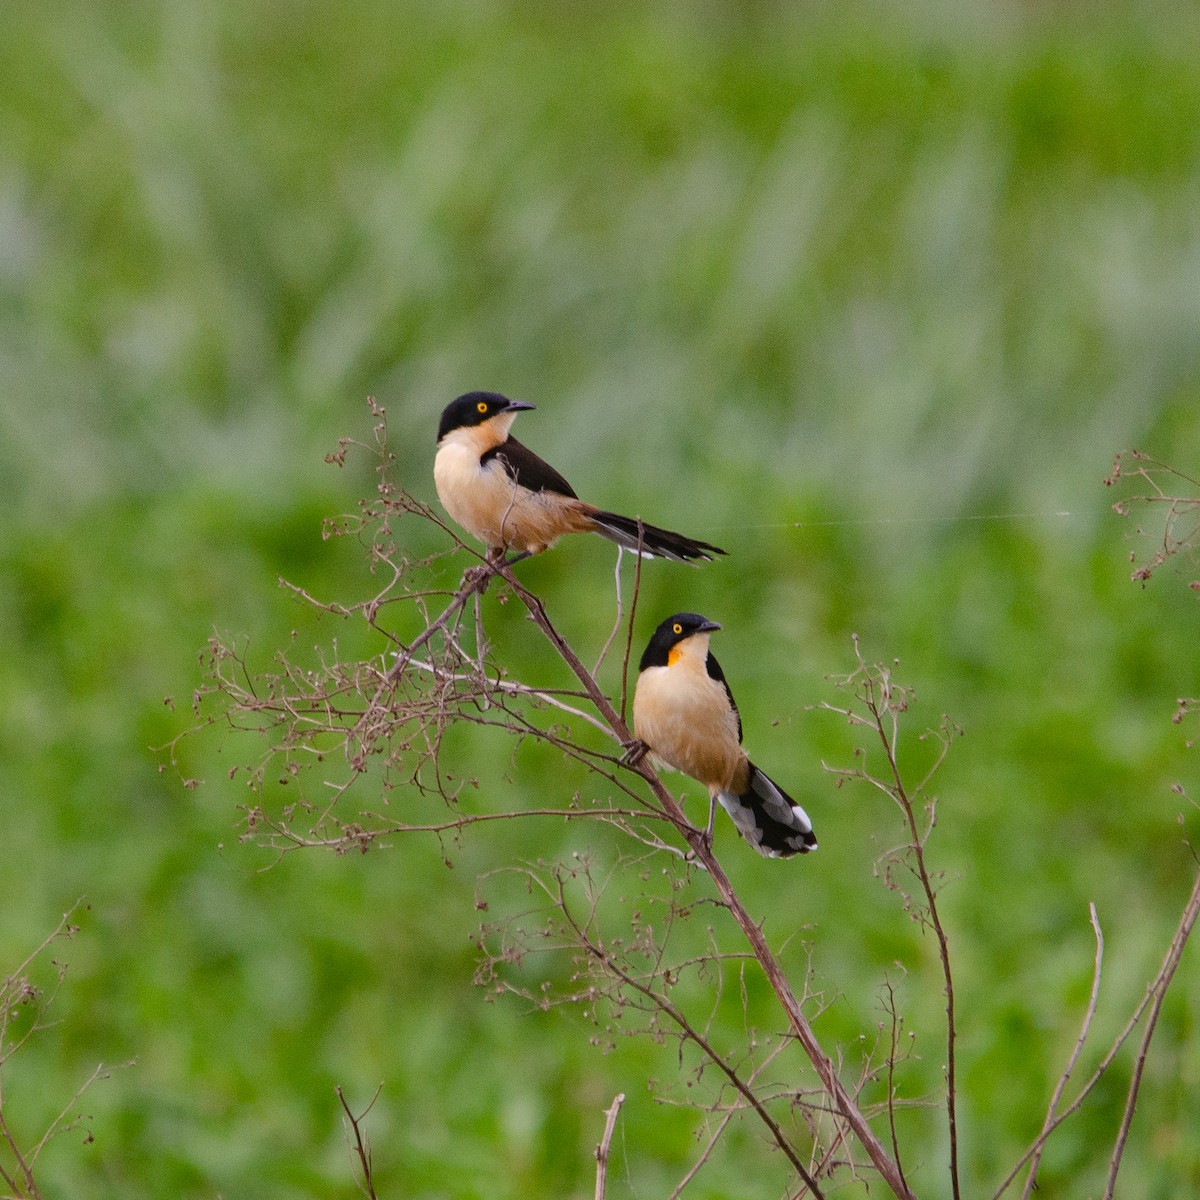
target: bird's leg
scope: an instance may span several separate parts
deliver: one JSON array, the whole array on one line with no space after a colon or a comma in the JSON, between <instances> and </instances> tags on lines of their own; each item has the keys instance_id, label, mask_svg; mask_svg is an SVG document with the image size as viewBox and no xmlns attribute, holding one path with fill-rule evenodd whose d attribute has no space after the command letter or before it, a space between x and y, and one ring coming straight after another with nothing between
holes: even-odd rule
<instances>
[{"instance_id":1,"label":"bird's leg","mask_svg":"<svg viewBox=\"0 0 1200 1200\"><path fill-rule=\"evenodd\" d=\"M650 748L642 739L633 738L629 743L623 743L625 752L620 760L625 764L635 768L649 752Z\"/></svg>"},{"instance_id":2,"label":"bird's leg","mask_svg":"<svg viewBox=\"0 0 1200 1200\"><path fill-rule=\"evenodd\" d=\"M713 844L713 839L717 799L716 795L711 795L708 823L706 829L700 833L700 842L706 851L711 852ZM698 860L699 851L693 844L683 855L686 862L694 863L704 869L704 864Z\"/></svg>"},{"instance_id":3,"label":"bird's leg","mask_svg":"<svg viewBox=\"0 0 1200 1200\"><path fill-rule=\"evenodd\" d=\"M710 796L710 808L708 822L704 835L704 839L707 847L711 850L713 843L715 820L715 816L717 809L717 796L714 794Z\"/></svg>"},{"instance_id":4,"label":"bird's leg","mask_svg":"<svg viewBox=\"0 0 1200 1200\"><path fill-rule=\"evenodd\" d=\"M533 551L529 550L525 550L515 554L506 560L504 565L510 567L532 556Z\"/></svg>"}]
</instances>

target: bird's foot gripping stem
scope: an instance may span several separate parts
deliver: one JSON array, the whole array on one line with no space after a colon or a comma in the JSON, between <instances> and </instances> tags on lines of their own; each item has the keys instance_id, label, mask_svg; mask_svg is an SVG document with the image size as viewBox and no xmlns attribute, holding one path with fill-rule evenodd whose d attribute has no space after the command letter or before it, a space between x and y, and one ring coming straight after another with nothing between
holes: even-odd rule
<instances>
[{"instance_id":1,"label":"bird's foot gripping stem","mask_svg":"<svg viewBox=\"0 0 1200 1200\"><path fill-rule=\"evenodd\" d=\"M650 748L645 742L636 738L629 742L623 743L625 751L621 759L623 763L631 767L636 767L646 756L649 752Z\"/></svg>"},{"instance_id":2,"label":"bird's foot gripping stem","mask_svg":"<svg viewBox=\"0 0 1200 1200\"><path fill-rule=\"evenodd\" d=\"M463 583L468 590L476 590L481 594L486 590L491 577L496 573L496 565L491 561L468 569L464 572Z\"/></svg>"},{"instance_id":3,"label":"bird's foot gripping stem","mask_svg":"<svg viewBox=\"0 0 1200 1200\"><path fill-rule=\"evenodd\" d=\"M493 547L488 549L485 562L475 567L469 568L464 575L464 583L470 588L475 589L482 593L486 590L492 576L501 574L505 570L531 556L532 551L525 551L514 554L510 557L506 557L506 551L500 547Z\"/></svg>"}]
</instances>

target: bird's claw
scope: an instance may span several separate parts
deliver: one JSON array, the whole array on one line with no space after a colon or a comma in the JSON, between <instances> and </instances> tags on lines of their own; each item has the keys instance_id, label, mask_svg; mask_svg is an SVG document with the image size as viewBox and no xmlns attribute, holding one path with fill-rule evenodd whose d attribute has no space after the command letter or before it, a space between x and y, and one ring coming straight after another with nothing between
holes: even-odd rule
<instances>
[{"instance_id":1,"label":"bird's claw","mask_svg":"<svg viewBox=\"0 0 1200 1200\"><path fill-rule=\"evenodd\" d=\"M494 566L490 563L468 568L464 574L464 584L470 589L478 589L481 593L485 591L490 578L495 572Z\"/></svg>"},{"instance_id":2,"label":"bird's claw","mask_svg":"<svg viewBox=\"0 0 1200 1200\"><path fill-rule=\"evenodd\" d=\"M623 743L625 751L620 761L631 767L636 766L643 760L649 751L649 746L642 740L636 738L627 743Z\"/></svg>"},{"instance_id":3,"label":"bird's claw","mask_svg":"<svg viewBox=\"0 0 1200 1200\"><path fill-rule=\"evenodd\" d=\"M701 851L707 856L711 856L713 845L713 836L711 830L697 830L697 841L689 844L688 848L683 855L684 862L695 865L703 870L708 870L701 858Z\"/></svg>"}]
</instances>

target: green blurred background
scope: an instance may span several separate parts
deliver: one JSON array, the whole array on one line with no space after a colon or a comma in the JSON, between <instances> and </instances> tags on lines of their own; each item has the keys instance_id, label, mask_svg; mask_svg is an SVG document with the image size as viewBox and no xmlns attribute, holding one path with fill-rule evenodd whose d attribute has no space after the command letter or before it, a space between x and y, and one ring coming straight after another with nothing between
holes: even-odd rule
<instances>
[{"instance_id":1,"label":"green blurred background","mask_svg":"<svg viewBox=\"0 0 1200 1200\"><path fill-rule=\"evenodd\" d=\"M730 560L700 571L654 563L645 570L641 634L673 608L694 608L726 623L716 646L740 699L750 750L814 815L822 851L801 863L758 860L723 825L717 849L771 934L803 931L827 1005L817 1032L854 1062L860 1031L875 1037L884 976L895 982L917 1038L908 1095L940 1087L939 989L932 949L872 874L876 856L902 839L895 812L868 790L836 789L821 763L850 761L846 730L811 706L836 697L826 677L852 667L851 632L918 690L910 737L948 712L966 729L940 779L940 823L933 845L960 978L963 1184L982 1196L1035 1134L1086 999L1093 953L1086 904L1096 901L1108 945L1096 1045L1117 1030L1156 967L1190 884L1195 813L1170 785L1197 779L1174 699L1200 693L1192 563L1132 586L1128 553L1145 550L1101 483L1116 451L1135 445L1190 471L1200 459L1200 14L1187 4L509 4L89 2L5 5L0 49L0 629L0 971L10 971L79 896L87 900L54 1016L4 1069L6 1114L22 1137L37 1134L96 1064L138 1060L86 1094L89 1125L52 1143L39 1164L48 1196L279 1197L354 1195L334 1085L360 1107L384 1083L370 1120L380 1196L589 1196L603 1107L624 1090L609 1196L665 1196L697 1153L695 1114L656 1102L646 1080L680 1098L675 1050L630 1038L603 1054L579 1014L541 1014L473 987L476 878L498 866L592 848L603 865L621 848L606 829L541 823L485 826L452 852L416 837L364 857L272 856L240 841L233 749L212 735L183 743L177 771L159 749L187 726L209 634L246 635L258 666L291 638L301 658L349 629L314 617L275 586L280 574L323 596L360 600L375 587L355 544L321 541L321 517L351 510L374 484L365 456L341 471L322 462L340 435L369 436L368 393L386 406L399 479L427 499L437 413L459 391L492 387L538 403L517 430L588 498L728 546ZM1200 1052L1194 955L1188 955L1157 1034L1120 1193L1172 1198L1200 1189ZM612 620L612 554L596 539L574 539L522 570L572 637L594 653ZM462 736L456 769L481 779L480 806L533 806L601 792L552 757ZM1128 1076L1128 1059L1046 1153L1046 1195L1098 1195ZM750 1124L738 1126L687 1195L781 1195L784 1167ZM941 1118L919 1111L905 1118L909 1173L924 1195L947 1195ZM510 611L490 610L499 647L533 645ZM718 1024L736 1046L741 1009Z\"/></svg>"}]
</instances>

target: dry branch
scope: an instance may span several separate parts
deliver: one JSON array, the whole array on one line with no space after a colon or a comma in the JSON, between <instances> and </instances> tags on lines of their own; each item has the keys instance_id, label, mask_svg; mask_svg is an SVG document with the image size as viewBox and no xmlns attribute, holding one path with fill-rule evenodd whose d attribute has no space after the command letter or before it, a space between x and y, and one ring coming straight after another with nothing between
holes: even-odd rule
<instances>
[{"instance_id":1,"label":"dry branch","mask_svg":"<svg viewBox=\"0 0 1200 1200\"><path fill-rule=\"evenodd\" d=\"M382 1090L382 1082L365 1109L357 1115L352 1111L340 1085L334 1089L346 1116L350 1134L353 1139L353 1148L362 1177L359 1187L368 1200L378 1200L374 1184L373 1161L369 1142L362 1128L362 1123L373 1107Z\"/></svg>"},{"instance_id":2,"label":"dry branch","mask_svg":"<svg viewBox=\"0 0 1200 1200\"><path fill-rule=\"evenodd\" d=\"M900 720L911 700L911 690L897 686L888 667L866 663L856 634L852 640L857 664L853 672L837 682L853 696L850 706L844 708L825 703L821 707L846 719L852 726L867 730L882 747L886 765L881 777L872 774L863 766L848 769L826 767L841 780L861 782L890 797L902 815L909 842L885 858L903 861L918 878L922 895L915 901L886 869L885 882L902 896L906 910L935 935L942 974L946 1016L946 1103L951 1191L955 1200L960 1198L956 1056L957 1022L949 940L938 908L937 891L926 858L926 845L936 823L936 799L928 794L928 785L946 757L952 738L960 732L945 718L934 735L939 749L925 776L910 790L899 763ZM924 798L926 826L921 830L917 804Z\"/></svg>"},{"instance_id":3,"label":"dry branch","mask_svg":"<svg viewBox=\"0 0 1200 1200\"><path fill-rule=\"evenodd\" d=\"M595 1200L605 1200L607 1179L607 1170L610 1148L618 1114L625 1099L624 1093L618 1093L605 1114L606 1118L602 1138L596 1148L595 1155L597 1163L595 1194Z\"/></svg>"},{"instance_id":4,"label":"dry branch","mask_svg":"<svg viewBox=\"0 0 1200 1200\"><path fill-rule=\"evenodd\" d=\"M618 755L635 743L625 718L642 567L637 554L627 615L618 553L615 618L591 669L556 627L542 598L529 591L502 558L484 558L464 543L438 514L389 482L384 410L374 405L378 495L356 515L327 524L327 536L354 534L362 539L383 584L355 605L322 600L296 588L294 593L323 612L362 619L386 648L366 662L322 655L317 667L300 668L280 655L270 675L250 670L245 651L214 639L209 652L211 684L197 694L197 709L215 695L231 730L253 732L268 745L242 772L257 800L246 808L246 833L283 852L302 847L366 850L384 836L421 832L454 840L471 827L529 816L610 821L651 855L667 850L676 857L671 887L690 887L702 868L714 894L690 902L710 904L730 917L746 950L734 955L713 945L699 958L670 961L665 942L634 922L634 939L621 947L595 932L598 893L581 914L568 903L562 873L552 889L532 869L528 876L546 891L561 923L543 931L541 950L567 950L593 962L615 989L612 1002L641 1012L655 1037L668 1025L719 1078L715 1131L676 1195L708 1158L735 1113L753 1113L789 1163L802 1192L821 1197L826 1178L841 1169L858 1181L865 1159L894 1196L913 1200L902 1164L896 1077L903 1020L889 983L885 1005L890 1019L853 1082L844 1084L840 1050L826 1051L812 1029L810 995L797 996L777 953L735 890L703 829L694 826L645 758L631 763ZM927 864L927 847L938 814L930 783L958 731L947 719L933 733L937 753L925 776L911 785L900 766L901 719L910 698L886 667L866 663L855 639L855 670L842 681L854 697L844 707L822 706L843 716L882 751L885 766L875 774L862 764L834 771L840 782L859 780L891 799L903 817L905 843L882 857L880 875L936 942L945 1004L946 1113L951 1194L960 1198L957 1015L949 936L938 907L940 878ZM621 802L580 800L517 811L465 812L459 805L467 782L453 777L442 761L443 737L462 723L507 731L517 742L540 741L619 794ZM817 1075L813 1088L781 1087L766 1079L751 1047L743 1059L718 1047L705 1020L697 1020L669 995L683 970L712 970L715 1005L735 959L746 1007L745 970L756 965L786 1021L766 1061L796 1042ZM1110 1166L1110 1195L1125 1146L1155 1021L1200 905L1200 882L1148 995L1097 1069L1066 1108L1062 1097L1082 1055L1096 1009L1103 942L1093 909L1096 950L1092 992L1079 1037L1050 1100L1040 1134L998 1189L999 1197L1028 1163L1025 1196L1035 1187L1042 1149L1055 1130L1081 1105L1147 1010L1150 1014ZM495 579L501 604L515 597L571 676L570 687L516 679L491 653L481 600ZM427 581L443 556L412 563L397 552L392 525L413 519L431 523L475 562L454 588L430 588ZM341 815L351 792L364 782L385 802L397 788L440 799L451 811L440 819L397 820L369 812ZM1146 502L1165 505L1167 530L1159 547L1160 561L1193 542L1182 523L1200 503L1169 494L1160 483L1159 465L1137 455L1136 476L1151 486ZM813 1149L808 1164L771 1110L785 1099L807 1122ZM614 703L596 677L625 626L619 696ZM609 1151L621 1098L616 1097L596 1153L596 1195L605 1195ZM341 1092L367 1194L374 1196L368 1145ZM391 629L398 603L417 613L422 628L406 642ZM480 973L493 979L500 963L518 963L526 949L514 944ZM604 990L589 980L567 999L593 1004ZM868 1083L884 1089L884 1104L865 1108L860 1100ZM274 786L291 789L281 811L272 810L264 794ZM890 1150L876 1137L871 1121L887 1117ZM314 767L322 773L318 796L304 789ZM685 910L672 898L668 912Z\"/></svg>"},{"instance_id":5,"label":"dry branch","mask_svg":"<svg viewBox=\"0 0 1200 1200\"><path fill-rule=\"evenodd\" d=\"M6 1110L3 1068L32 1038L49 1024L47 1014L64 979L66 968L61 962L54 963L57 973L54 988L46 993L30 981L29 974L35 963L53 942L74 936L78 929L72 918L81 906L80 900L64 915L56 928L0 985L0 1178L13 1200L40 1200L42 1195L33 1173L41 1154L55 1137L78 1127L82 1120L75 1113L84 1093L98 1081L109 1078L111 1070L101 1062L62 1107L31 1146L18 1139ZM13 1036L13 1025L23 1015L27 1026L19 1036Z\"/></svg>"}]
</instances>

